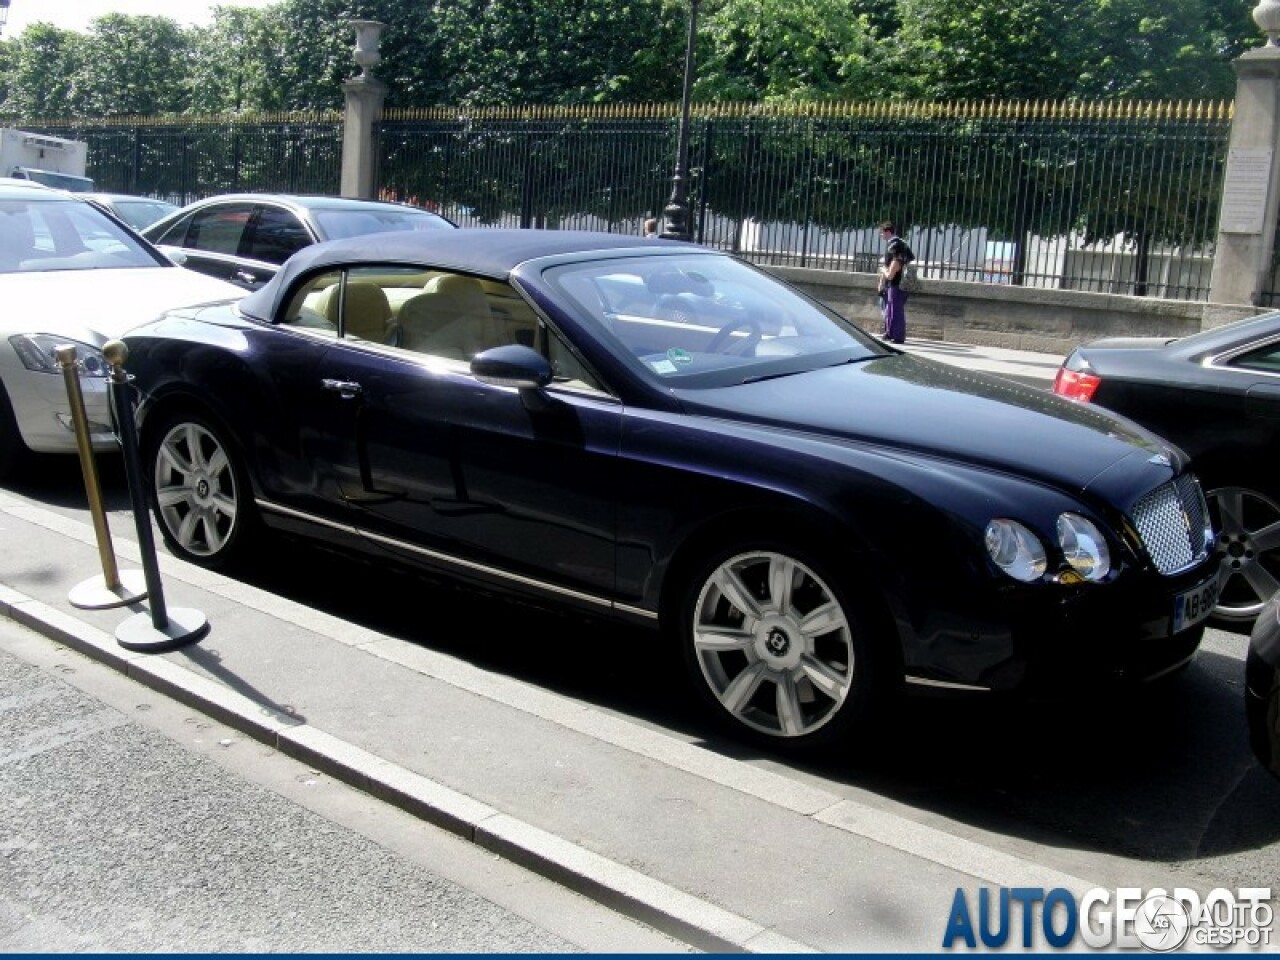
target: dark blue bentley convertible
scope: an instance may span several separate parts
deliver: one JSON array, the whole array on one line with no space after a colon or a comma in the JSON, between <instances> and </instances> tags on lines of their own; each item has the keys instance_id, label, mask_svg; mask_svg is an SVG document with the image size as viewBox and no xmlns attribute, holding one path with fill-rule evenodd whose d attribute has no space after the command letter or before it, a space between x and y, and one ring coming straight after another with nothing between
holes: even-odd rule
<instances>
[{"instance_id":1,"label":"dark blue bentley convertible","mask_svg":"<svg viewBox=\"0 0 1280 960\"><path fill-rule=\"evenodd\" d=\"M1181 452L1131 422L1041 391L907 355L881 342L780 281L730 256L687 244L576 232L480 230L374 235L316 245L296 254L267 286L237 302L174 311L125 338L139 389L141 444L160 529L173 552L212 568L242 556L265 525L425 566L482 587L654 626L680 641L696 688L736 731L782 747L814 746L854 734L883 696L908 683L955 689L1004 690L1158 677L1192 658L1216 598L1218 570L1203 495Z\"/></svg>"}]
</instances>

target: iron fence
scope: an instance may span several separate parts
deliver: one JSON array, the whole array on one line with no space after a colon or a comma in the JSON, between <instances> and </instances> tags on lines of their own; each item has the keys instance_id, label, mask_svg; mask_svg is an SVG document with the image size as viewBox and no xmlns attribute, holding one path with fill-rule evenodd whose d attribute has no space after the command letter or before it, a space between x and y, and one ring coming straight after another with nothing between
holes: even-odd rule
<instances>
[{"instance_id":1,"label":"iron fence","mask_svg":"<svg viewBox=\"0 0 1280 960\"><path fill-rule=\"evenodd\" d=\"M874 271L882 246L876 224L893 219L916 253L920 276L1200 300L1207 299L1232 110L1230 103L1019 103L819 104L788 108L738 104L694 105L690 133L690 199L695 240L763 263ZM638 233L646 216L660 215L670 192L680 113L675 105L614 106L511 109L388 111L379 127L379 181L383 195L435 208L463 225L576 228ZM180 202L232 190L336 194L340 180L341 119L339 115L285 116L244 120L221 118L45 124L36 129L90 141L90 172L104 189L149 194Z\"/></svg>"}]
</instances>

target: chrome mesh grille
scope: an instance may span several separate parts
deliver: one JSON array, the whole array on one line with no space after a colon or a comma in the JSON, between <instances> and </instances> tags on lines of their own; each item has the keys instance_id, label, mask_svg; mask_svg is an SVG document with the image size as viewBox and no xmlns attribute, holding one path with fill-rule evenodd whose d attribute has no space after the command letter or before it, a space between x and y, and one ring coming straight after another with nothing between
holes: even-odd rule
<instances>
[{"instance_id":1,"label":"chrome mesh grille","mask_svg":"<svg viewBox=\"0 0 1280 960\"><path fill-rule=\"evenodd\" d=\"M1203 558L1210 546L1208 531L1207 506L1199 484L1192 474L1185 473L1143 496L1134 506L1133 521L1147 551L1160 572L1167 575L1177 573Z\"/></svg>"}]
</instances>

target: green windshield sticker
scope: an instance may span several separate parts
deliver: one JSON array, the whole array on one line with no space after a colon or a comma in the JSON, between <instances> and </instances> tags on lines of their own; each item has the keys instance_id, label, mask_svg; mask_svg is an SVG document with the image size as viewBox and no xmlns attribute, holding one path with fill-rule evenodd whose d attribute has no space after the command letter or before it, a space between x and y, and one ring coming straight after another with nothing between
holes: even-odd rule
<instances>
[{"instance_id":1,"label":"green windshield sticker","mask_svg":"<svg viewBox=\"0 0 1280 960\"><path fill-rule=\"evenodd\" d=\"M667 358L677 364L687 364L693 361L692 355L683 349L679 348L672 348L667 351Z\"/></svg>"}]
</instances>

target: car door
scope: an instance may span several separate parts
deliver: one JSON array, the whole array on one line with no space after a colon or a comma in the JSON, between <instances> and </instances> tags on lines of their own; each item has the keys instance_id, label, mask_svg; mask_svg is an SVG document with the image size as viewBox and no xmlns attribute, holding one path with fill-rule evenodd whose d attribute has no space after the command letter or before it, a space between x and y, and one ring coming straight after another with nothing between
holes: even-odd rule
<instances>
[{"instance_id":1,"label":"car door","mask_svg":"<svg viewBox=\"0 0 1280 960\"><path fill-rule=\"evenodd\" d=\"M255 209L248 228L241 239L238 254L241 259L234 281L250 289L256 289L271 279L279 265L284 263L293 253L315 242L316 238L297 214L287 208L271 204L260 204Z\"/></svg>"},{"instance_id":2,"label":"car door","mask_svg":"<svg viewBox=\"0 0 1280 960\"><path fill-rule=\"evenodd\" d=\"M230 202L202 207L173 224L155 239L156 245L181 248L184 267L251 289L262 284L245 282L242 260L239 252L254 214L254 204L249 202Z\"/></svg>"},{"instance_id":3,"label":"car door","mask_svg":"<svg viewBox=\"0 0 1280 960\"><path fill-rule=\"evenodd\" d=\"M603 595L614 589L615 475L622 409L613 398L580 379L531 403L515 389L479 383L464 359L397 347L373 340L340 336L323 360L311 424L302 427L316 438L312 454L327 493L351 505L354 523L388 549L460 572L522 586ZM520 343L536 315L510 287L489 286L493 307L484 336ZM408 301L431 291L388 283L394 269L344 271L330 286L335 291L372 282L384 283L388 300L406 312ZM373 327L368 318L347 317L339 310L342 328ZM424 280L438 288L438 273Z\"/></svg>"}]
</instances>

